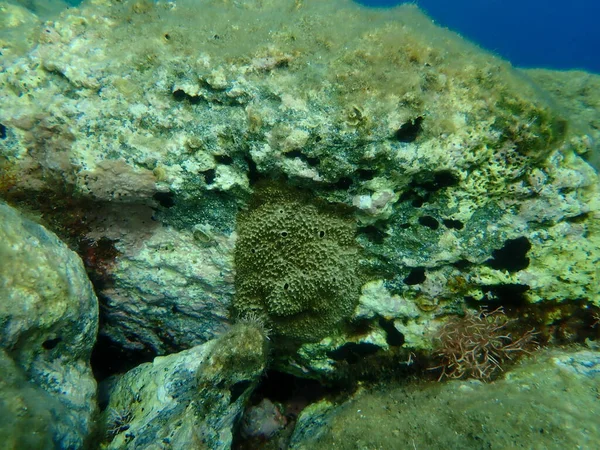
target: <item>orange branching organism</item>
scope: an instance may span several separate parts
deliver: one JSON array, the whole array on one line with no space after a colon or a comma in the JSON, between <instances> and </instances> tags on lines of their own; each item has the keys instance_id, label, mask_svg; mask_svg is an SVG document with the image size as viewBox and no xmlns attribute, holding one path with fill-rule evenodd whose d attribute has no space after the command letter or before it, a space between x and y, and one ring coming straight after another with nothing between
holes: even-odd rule
<instances>
[{"instance_id":1,"label":"orange branching organism","mask_svg":"<svg viewBox=\"0 0 600 450\"><path fill-rule=\"evenodd\" d=\"M533 329L513 338L507 330L515 321L507 317L501 307L493 311L489 312L484 309L480 311L467 311L463 317L454 317L444 324L438 332L437 337L439 343L435 356L439 364L431 369L441 369L440 380L446 377L451 378L475 378L484 381L490 381L502 371L502 365L509 361L514 361L536 345L535 338L536 334Z\"/></svg>"}]
</instances>

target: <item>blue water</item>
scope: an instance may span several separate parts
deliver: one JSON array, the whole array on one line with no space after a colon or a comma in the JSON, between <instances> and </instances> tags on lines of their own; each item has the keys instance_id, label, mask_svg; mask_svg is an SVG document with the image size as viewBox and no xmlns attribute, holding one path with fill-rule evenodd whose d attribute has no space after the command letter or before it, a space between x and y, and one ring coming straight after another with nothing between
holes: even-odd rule
<instances>
[{"instance_id":1,"label":"blue water","mask_svg":"<svg viewBox=\"0 0 600 450\"><path fill-rule=\"evenodd\" d=\"M600 2L596 0L570 0L569 2L552 0L419 0L414 1L439 24L458 32L465 37L521 67L542 67L556 69L580 69L600 73ZM395 5L406 2L391 0L355 0L363 5L383 7Z\"/></svg>"}]
</instances>

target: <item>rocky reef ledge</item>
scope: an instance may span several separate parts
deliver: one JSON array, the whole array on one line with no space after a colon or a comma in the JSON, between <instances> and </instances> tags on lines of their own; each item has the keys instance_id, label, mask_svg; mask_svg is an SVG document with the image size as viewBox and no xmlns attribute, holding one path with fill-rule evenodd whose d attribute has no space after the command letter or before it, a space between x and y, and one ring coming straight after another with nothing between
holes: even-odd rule
<instances>
[{"instance_id":1,"label":"rocky reef ledge","mask_svg":"<svg viewBox=\"0 0 600 450\"><path fill-rule=\"evenodd\" d=\"M88 437L95 406L89 356L97 382L101 380L97 441L112 448L143 447L153 435L181 443L185 436L223 449L232 444L245 407L253 418L270 413L274 422L242 425L248 435L283 428L288 435L303 401L290 401L287 407L261 401L261 373L291 377L301 384L310 380L351 393L360 383L473 377L484 383L503 377L520 358L543 346L596 345L600 334L600 201L597 170L600 152L598 76L576 72L521 71L433 22L411 4L387 10L364 8L348 0L149 1L90 0L45 22L19 6L0 2L3 15L0 36L0 196L6 203L0 233L11 235L0 243L2 365L15 374L6 386L24 386L23 396L50 396L69 411L62 419L73 427L67 432L46 429L65 448L75 448ZM261 336L247 352L232 342L229 349L252 367L215 375L216 391L204 392L201 372L215 370L214 352L228 352L227 335L244 326ZM203 395L223 414L218 424L201 408ZM61 251L37 265L43 241ZM74 367L84 387L73 398L69 382ZM35 362L50 355L53 365L51 381ZM50 299L28 309L32 298ZM196 391L181 394L177 384Z\"/></svg>"}]
</instances>

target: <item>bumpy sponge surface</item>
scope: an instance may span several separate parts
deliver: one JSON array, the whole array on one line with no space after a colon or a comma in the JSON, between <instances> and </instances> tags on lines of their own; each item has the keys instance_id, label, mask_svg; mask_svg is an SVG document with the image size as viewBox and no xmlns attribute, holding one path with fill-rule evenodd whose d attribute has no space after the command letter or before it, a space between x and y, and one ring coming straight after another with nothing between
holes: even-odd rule
<instances>
[{"instance_id":1,"label":"bumpy sponge surface","mask_svg":"<svg viewBox=\"0 0 600 450\"><path fill-rule=\"evenodd\" d=\"M235 251L236 281L235 314L239 317L253 316L262 319L274 334L305 342L318 340L330 333L347 317L352 313L358 301L360 285L358 271L359 250L355 241L356 226L353 220L337 207L321 203L295 190L268 185L257 189L248 211L239 214L237 225L238 238Z\"/></svg>"}]
</instances>

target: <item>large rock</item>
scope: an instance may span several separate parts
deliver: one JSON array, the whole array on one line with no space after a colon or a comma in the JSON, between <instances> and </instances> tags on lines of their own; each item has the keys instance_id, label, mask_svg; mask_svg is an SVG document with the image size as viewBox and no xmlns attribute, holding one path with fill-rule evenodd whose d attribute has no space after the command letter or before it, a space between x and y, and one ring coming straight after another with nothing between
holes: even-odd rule
<instances>
[{"instance_id":1,"label":"large rock","mask_svg":"<svg viewBox=\"0 0 600 450\"><path fill-rule=\"evenodd\" d=\"M233 327L219 338L182 352L157 358L151 363L142 364L123 375L109 388L109 403L102 416L106 449L158 449L166 445L170 448L207 448L217 450L231 449L233 427L242 415L245 404L265 369L267 357L266 336L263 329L252 324L241 324Z\"/></svg>"},{"instance_id":2,"label":"large rock","mask_svg":"<svg viewBox=\"0 0 600 450\"><path fill-rule=\"evenodd\" d=\"M41 226L25 218L8 205L0 202L0 348L3 353L3 376L6 389L0 389L0 399L3 405L2 415L6 415L6 410L21 411L9 421L2 420L0 426L16 422L15 434L23 439L21 448L28 448L29 416L35 417L35 431L42 430L41 441L50 437L55 448L76 449L81 447L91 428L91 421L95 410L96 383L90 369L90 357L98 329L98 307L97 300L80 258L53 234ZM45 446L30 448L49 448Z\"/></svg>"},{"instance_id":3,"label":"large rock","mask_svg":"<svg viewBox=\"0 0 600 450\"><path fill-rule=\"evenodd\" d=\"M600 353L586 350L577 352L558 351L545 353L525 362L502 380L492 384L476 382L454 381L442 384L426 384L404 387L381 387L374 392L363 392L347 403L337 406L325 401L310 406L301 414L289 449L299 450L384 448L389 449L432 448L457 449L501 449L526 447L536 449L595 448L600 440L600 430L597 425L600 408L597 396L600 388Z\"/></svg>"},{"instance_id":4,"label":"large rock","mask_svg":"<svg viewBox=\"0 0 600 450\"><path fill-rule=\"evenodd\" d=\"M0 440L4 448L15 449L23 448L30 449L51 449L56 448L51 429L53 421L58 412L64 412L64 407L47 392L29 381L23 371L16 365L14 361L4 350L0 349L0 370L2 374L0 378Z\"/></svg>"}]
</instances>

